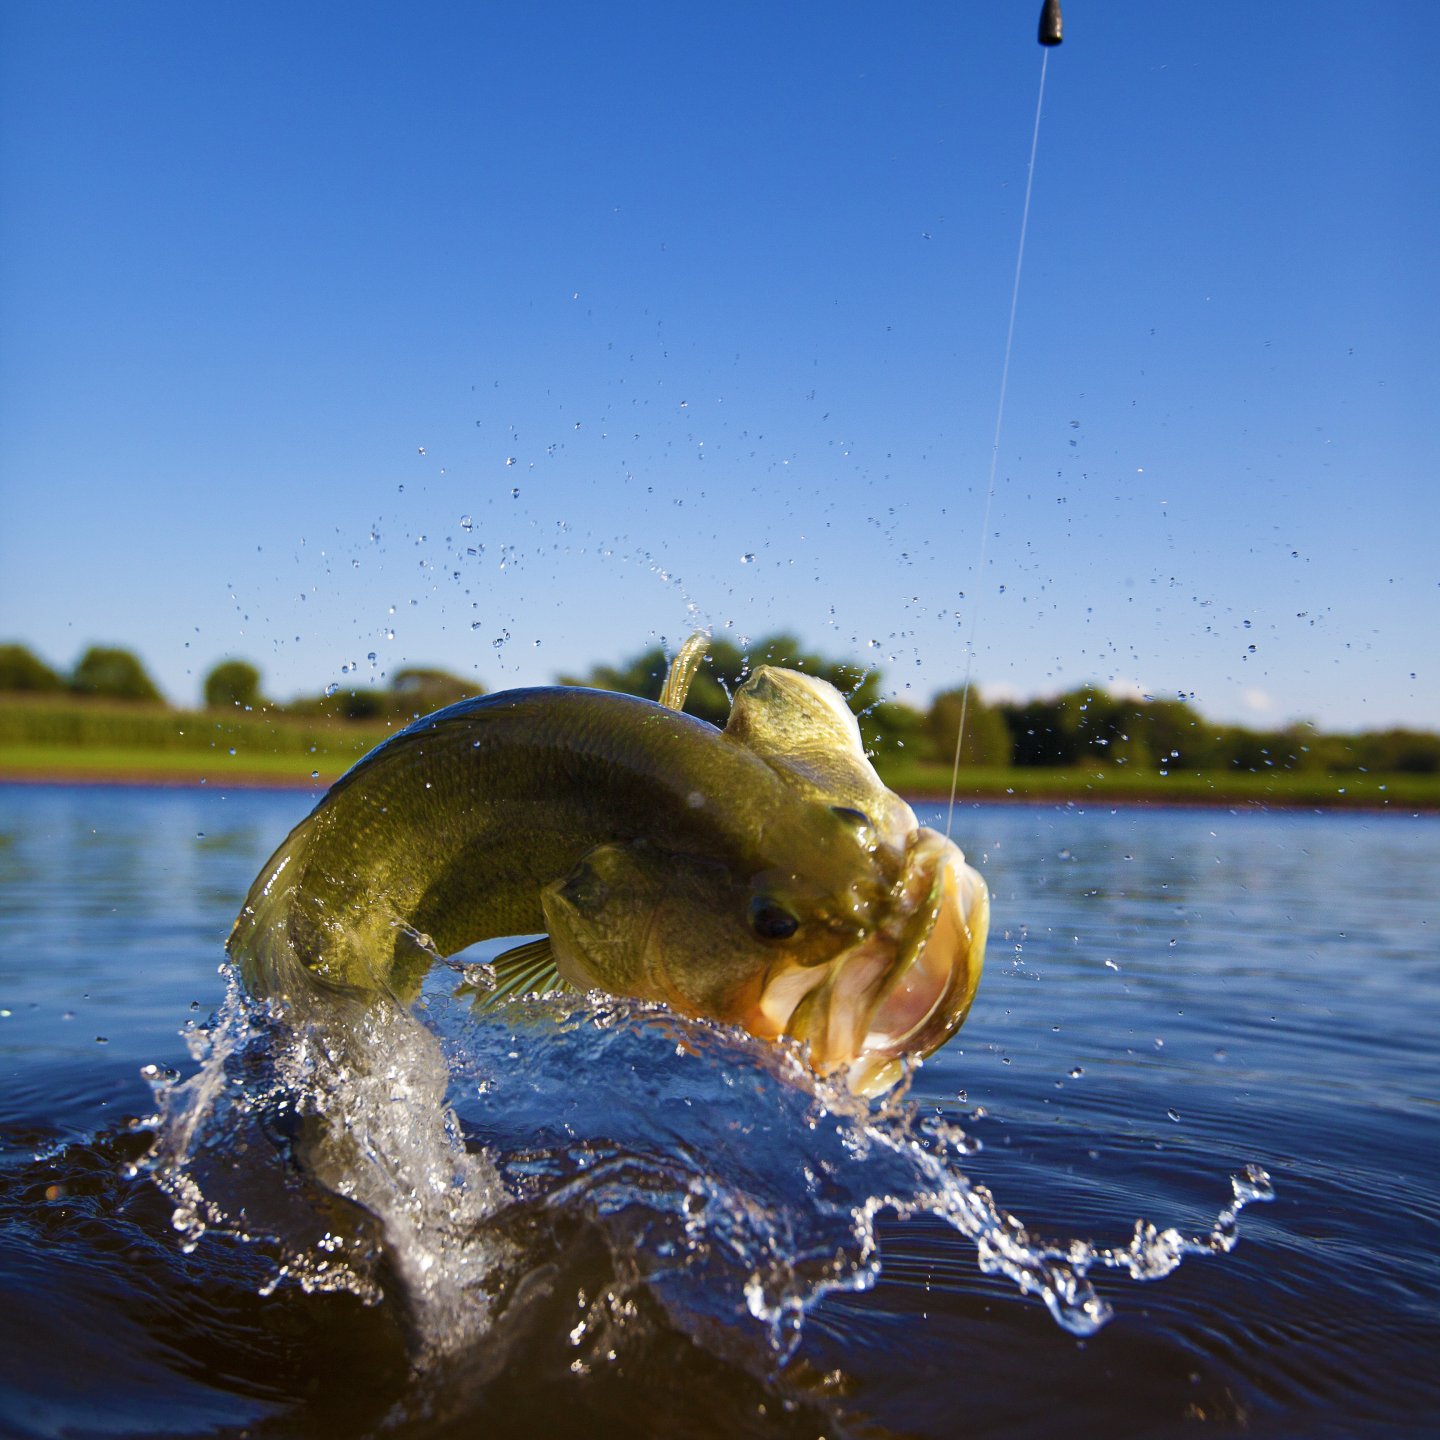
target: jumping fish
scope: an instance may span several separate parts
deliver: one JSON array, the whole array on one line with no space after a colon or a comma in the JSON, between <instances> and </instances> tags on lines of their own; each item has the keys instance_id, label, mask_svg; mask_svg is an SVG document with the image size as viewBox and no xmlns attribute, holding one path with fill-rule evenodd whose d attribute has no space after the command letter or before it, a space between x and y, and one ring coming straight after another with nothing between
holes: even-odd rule
<instances>
[{"instance_id":1,"label":"jumping fish","mask_svg":"<svg viewBox=\"0 0 1440 1440\"><path fill-rule=\"evenodd\" d=\"M663 1002L681 1014L738 1025L762 1038L794 1037L819 1073L842 1072L858 1094L878 1094L896 1081L906 1059L931 1054L963 1024L979 982L988 925L988 888L949 838L919 825L911 806L885 787L866 758L855 718L833 686L797 671L761 665L737 691L724 730L680 712L705 642L697 635L678 653L659 703L610 692L568 687L521 689L462 701L418 720L380 745L337 781L262 868L227 944L251 992L310 1014L317 1005L389 995L404 1005L414 1000L428 965L481 939L540 935L495 960L492 1005L522 991L564 987Z\"/></svg>"}]
</instances>

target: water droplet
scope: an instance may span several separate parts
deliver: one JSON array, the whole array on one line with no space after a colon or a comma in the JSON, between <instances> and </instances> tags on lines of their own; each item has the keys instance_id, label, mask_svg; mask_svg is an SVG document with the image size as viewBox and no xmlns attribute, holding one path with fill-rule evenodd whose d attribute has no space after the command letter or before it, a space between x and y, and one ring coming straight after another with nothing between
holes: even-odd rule
<instances>
[{"instance_id":1,"label":"water droplet","mask_svg":"<svg viewBox=\"0 0 1440 1440\"><path fill-rule=\"evenodd\" d=\"M335 682L330 682L325 689L325 696L332 697L339 691L339 685Z\"/></svg>"},{"instance_id":2,"label":"water droplet","mask_svg":"<svg viewBox=\"0 0 1440 1440\"><path fill-rule=\"evenodd\" d=\"M1172 1122L1179 1123L1181 1118L1177 1110L1173 1108L1171 1108L1166 1111L1168 1117Z\"/></svg>"},{"instance_id":3,"label":"water droplet","mask_svg":"<svg viewBox=\"0 0 1440 1440\"><path fill-rule=\"evenodd\" d=\"M1080 1078L1084 1073L1083 1068L1077 1065L1069 1070L1068 1074L1070 1078Z\"/></svg>"},{"instance_id":4,"label":"water droplet","mask_svg":"<svg viewBox=\"0 0 1440 1440\"><path fill-rule=\"evenodd\" d=\"M468 514L461 516L459 523L462 529L468 532L473 529L473 518Z\"/></svg>"},{"instance_id":5,"label":"water droplet","mask_svg":"<svg viewBox=\"0 0 1440 1440\"><path fill-rule=\"evenodd\" d=\"M745 564L750 564L755 562L756 556L751 552L746 552L740 558L740 563Z\"/></svg>"}]
</instances>

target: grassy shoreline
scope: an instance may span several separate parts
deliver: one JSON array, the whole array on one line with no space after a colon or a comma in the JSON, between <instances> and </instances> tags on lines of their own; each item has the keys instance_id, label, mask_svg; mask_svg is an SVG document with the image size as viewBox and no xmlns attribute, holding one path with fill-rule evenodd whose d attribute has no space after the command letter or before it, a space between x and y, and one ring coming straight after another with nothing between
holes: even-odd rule
<instances>
[{"instance_id":1,"label":"grassy shoreline","mask_svg":"<svg viewBox=\"0 0 1440 1440\"><path fill-rule=\"evenodd\" d=\"M179 711L165 706L67 698L6 696L0 703L0 782L323 789L410 718L406 715L360 722L290 709ZM1116 764L1105 767L964 768L956 790L956 803L1126 804L1440 810L1440 775L1268 770L1257 773L1237 770L1155 772ZM900 755L881 758L877 767L888 786L912 800L947 802L951 784L950 766Z\"/></svg>"},{"instance_id":2,"label":"grassy shoreline","mask_svg":"<svg viewBox=\"0 0 1440 1440\"><path fill-rule=\"evenodd\" d=\"M962 770L955 803L1101 804L1395 810L1440 810L1440 776L1229 772L1160 774L1139 771L1031 768ZM211 744L201 747L20 743L0 741L0 783L319 789L327 787L384 733L359 735L350 730L313 741L304 749L281 750ZM913 762L880 766L885 782L914 802L947 802L950 791L949 767Z\"/></svg>"}]
</instances>

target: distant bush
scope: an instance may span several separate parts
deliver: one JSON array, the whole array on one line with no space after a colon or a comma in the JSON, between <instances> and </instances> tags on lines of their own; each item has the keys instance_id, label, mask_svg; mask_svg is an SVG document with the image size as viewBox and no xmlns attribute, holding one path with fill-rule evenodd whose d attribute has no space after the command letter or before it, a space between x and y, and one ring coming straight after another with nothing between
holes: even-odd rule
<instances>
[{"instance_id":1,"label":"distant bush","mask_svg":"<svg viewBox=\"0 0 1440 1440\"><path fill-rule=\"evenodd\" d=\"M65 683L59 674L25 646L14 643L0 644L0 692L48 693L64 690Z\"/></svg>"},{"instance_id":2,"label":"distant bush","mask_svg":"<svg viewBox=\"0 0 1440 1440\"><path fill-rule=\"evenodd\" d=\"M902 756L909 758L924 759L930 757L931 745L924 712L899 702L881 700L856 716L866 753L872 758Z\"/></svg>"},{"instance_id":3,"label":"distant bush","mask_svg":"<svg viewBox=\"0 0 1440 1440\"><path fill-rule=\"evenodd\" d=\"M971 685L967 701L964 688L945 692L936 696L926 717L926 723L935 760L949 763L954 760L963 709L964 717L964 733L959 762L964 766L1005 767L1011 763L1014 746L1010 730L1002 713L982 700L977 687Z\"/></svg>"},{"instance_id":4,"label":"distant bush","mask_svg":"<svg viewBox=\"0 0 1440 1440\"><path fill-rule=\"evenodd\" d=\"M131 701L163 702L163 696L145 670L141 662L132 652L114 647L90 646L78 661L70 677L70 688L79 694Z\"/></svg>"},{"instance_id":5,"label":"distant bush","mask_svg":"<svg viewBox=\"0 0 1440 1440\"><path fill-rule=\"evenodd\" d=\"M1408 774L1440 774L1440 735L1405 729L1391 729L1350 735L1329 735L1315 737L1328 769L1334 773L1353 773L1361 771Z\"/></svg>"},{"instance_id":6,"label":"distant bush","mask_svg":"<svg viewBox=\"0 0 1440 1440\"><path fill-rule=\"evenodd\" d=\"M203 693L206 706L212 708L257 709L263 702L260 690L260 671L253 665L240 659L230 659L215 665L205 677Z\"/></svg>"},{"instance_id":7,"label":"distant bush","mask_svg":"<svg viewBox=\"0 0 1440 1440\"><path fill-rule=\"evenodd\" d=\"M438 668L409 667L398 670L391 678L389 694L406 714L424 714L465 699L484 694L486 688L476 680L460 677Z\"/></svg>"},{"instance_id":8,"label":"distant bush","mask_svg":"<svg viewBox=\"0 0 1440 1440\"><path fill-rule=\"evenodd\" d=\"M485 687L477 680L458 676L441 669L430 667L407 667L396 671L388 688L337 688L326 694L295 699L283 708L294 716L320 716L359 722L383 720L407 721L463 699L485 694Z\"/></svg>"}]
</instances>

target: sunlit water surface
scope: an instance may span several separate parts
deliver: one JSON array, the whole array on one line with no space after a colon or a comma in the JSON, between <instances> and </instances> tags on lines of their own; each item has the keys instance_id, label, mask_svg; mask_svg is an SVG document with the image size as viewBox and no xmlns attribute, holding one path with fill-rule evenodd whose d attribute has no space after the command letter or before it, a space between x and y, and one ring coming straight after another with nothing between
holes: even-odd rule
<instances>
[{"instance_id":1,"label":"sunlit water surface","mask_svg":"<svg viewBox=\"0 0 1440 1440\"><path fill-rule=\"evenodd\" d=\"M312 798L294 793L0 787L0 1431L8 1435L844 1435L1155 1435L1209 1428L1269 1435L1424 1434L1440 1403L1440 1178L1436 1161L1439 822L1435 817L985 806L956 811L955 837L988 878L996 901L988 966L970 1022L891 1105L863 1106L815 1082L785 1050L625 1004L559 1007L538 1000L477 1020L465 994L483 950L435 969L417 1018L377 1012L325 1035L294 1037L244 1000L220 969L224 936L253 874Z\"/></svg>"}]
</instances>

